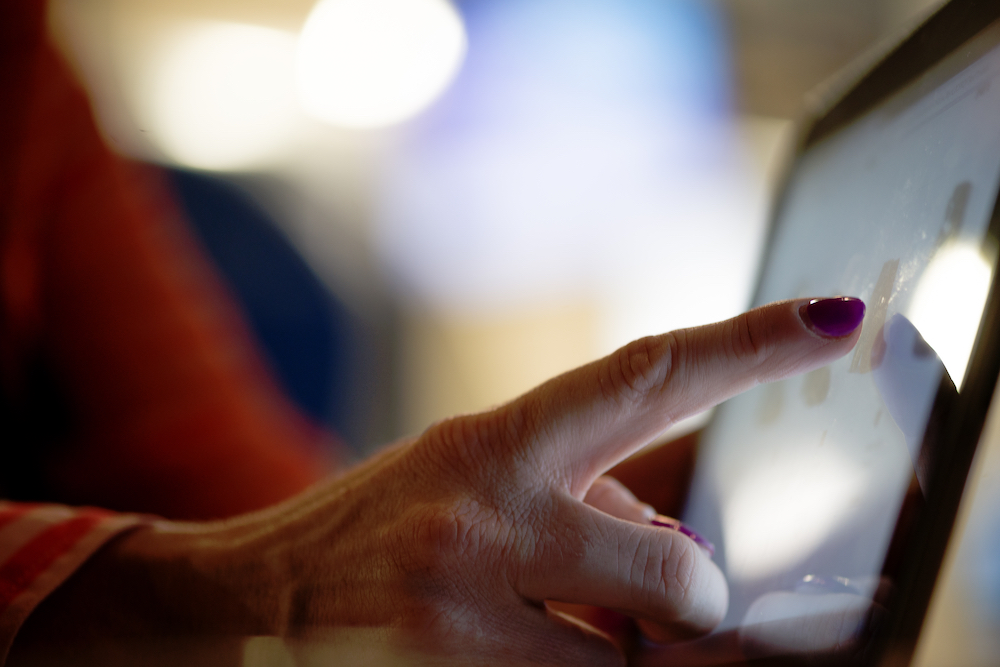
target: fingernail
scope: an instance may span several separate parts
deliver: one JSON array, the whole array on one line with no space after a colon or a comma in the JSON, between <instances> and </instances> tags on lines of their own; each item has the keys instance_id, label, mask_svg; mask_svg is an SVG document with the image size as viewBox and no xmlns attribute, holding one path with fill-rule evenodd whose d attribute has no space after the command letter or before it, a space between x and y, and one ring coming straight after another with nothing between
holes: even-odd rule
<instances>
[{"instance_id":1,"label":"fingernail","mask_svg":"<svg viewBox=\"0 0 1000 667\"><path fill-rule=\"evenodd\" d=\"M856 330L863 320L865 312L865 305L861 300L853 297L836 297L811 300L800 308L800 316L805 324L812 330L818 334L825 337L838 338L846 336Z\"/></svg>"},{"instance_id":2,"label":"fingernail","mask_svg":"<svg viewBox=\"0 0 1000 667\"><path fill-rule=\"evenodd\" d=\"M662 515L658 515L649 521L652 525L671 529L677 531L693 540L697 545L705 550L710 557L714 556L715 550L714 544L702 536L679 521Z\"/></svg>"}]
</instances>

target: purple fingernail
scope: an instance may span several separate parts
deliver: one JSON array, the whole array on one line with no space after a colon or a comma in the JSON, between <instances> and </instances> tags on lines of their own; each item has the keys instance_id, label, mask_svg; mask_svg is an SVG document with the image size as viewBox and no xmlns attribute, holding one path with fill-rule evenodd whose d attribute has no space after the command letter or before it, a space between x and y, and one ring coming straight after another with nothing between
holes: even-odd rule
<instances>
[{"instance_id":1,"label":"purple fingernail","mask_svg":"<svg viewBox=\"0 0 1000 667\"><path fill-rule=\"evenodd\" d=\"M710 557L714 556L715 550L714 544L679 521L660 515L649 521L652 525L671 529L677 531L691 539L698 545L707 551Z\"/></svg>"},{"instance_id":2,"label":"purple fingernail","mask_svg":"<svg viewBox=\"0 0 1000 667\"><path fill-rule=\"evenodd\" d=\"M836 297L833 298L814 299L800 309L800 316L808 327L817 333L825 337L838 338L846 336L856 330L863 320L865 312L865 305L861 300L853 297Z\"/></svg>"}]
</instances>

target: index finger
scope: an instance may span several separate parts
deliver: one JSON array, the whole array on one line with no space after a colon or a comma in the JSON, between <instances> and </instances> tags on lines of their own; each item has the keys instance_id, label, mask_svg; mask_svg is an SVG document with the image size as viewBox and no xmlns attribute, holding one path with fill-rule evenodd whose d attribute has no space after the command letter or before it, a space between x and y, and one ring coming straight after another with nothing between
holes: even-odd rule
<instances>
[{"instance_id":1,"label":"index finger","mask_svg":"<svg viewBox=\"0 0 1000 667\"><path fill-rule=\"evenodd\" d=\"M574 495L580 496L596 477L637 450L675 422L702 411L753 386L819 368L846 354L857 343L865 305L856 298L839 297L827 299L802 299L771 303L721 322L636 340L606 357L552 379L516 400L508 407L519 411L532 426L530 444L544 469L563 471Z\"/></svg>"}]
</instances>

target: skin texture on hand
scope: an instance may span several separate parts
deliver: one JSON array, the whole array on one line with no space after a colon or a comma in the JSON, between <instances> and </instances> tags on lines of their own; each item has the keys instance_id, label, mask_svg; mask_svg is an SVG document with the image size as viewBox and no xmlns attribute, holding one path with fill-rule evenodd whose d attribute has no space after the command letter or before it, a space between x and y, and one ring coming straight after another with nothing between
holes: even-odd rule
<instances>
[{"instance_id":1,"label":"skin texture on hand","mask_svg":"<svg viewBox=\"0 0 1000 667\"><path fill-rule=\"evenodd\" d=\"M168 632L213 635L266 634L305 639L338 627L383 629L398 646L465 664L622 664L622 652L607 636L545 606L546 601L592 605L618 611L640 620L645 631L660 642L691 637L710 631L725 614L729 596L723 576L706 553L680 532L648 525L649 509L601 475L643 447L670 425L753 386L824 366L854 347L859 330L835 339L814 333L799 316L804 300L770 304L728 321L638 340L602 359L555 378L496 410L444 420L414 439L403 441L354 469L277 506L229 521L197 524L159 522L119 539L98 557L108 564L103 577L118 599L86 631L134 636ZM102 594L84 575L47 603L30 634L71 624L74 599Z\"/></svg>"}]
</instances>

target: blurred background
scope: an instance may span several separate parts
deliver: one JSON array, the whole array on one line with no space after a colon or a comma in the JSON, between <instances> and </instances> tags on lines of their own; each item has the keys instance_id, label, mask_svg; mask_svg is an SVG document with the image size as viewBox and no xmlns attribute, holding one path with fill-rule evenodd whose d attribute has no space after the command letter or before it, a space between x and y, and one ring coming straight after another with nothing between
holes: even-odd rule
<instances>
[{"instance_id":1,"label":"blurred background","mask_svg":"<svg viewBox=\"0 0 1000 667\"><path fill-rule=\"evenodd\" d=\"M501 403L554 375L609 352L632 338L736 315L750 302L770 201L808 93L866 50L904 31L939 4L939 0L169 0L51 0L50 29L90 92L104 136L121 153L167 166L188 216L238 298L283 385L313 418L335 430L359 456L445 416ZM998 492L1000 424L995 424L976 465L961 523L916 661L923 665L996 665L1000 645L1000 529Z\"/></svg>"}]
</instances>

